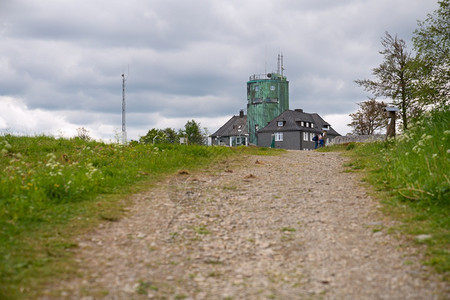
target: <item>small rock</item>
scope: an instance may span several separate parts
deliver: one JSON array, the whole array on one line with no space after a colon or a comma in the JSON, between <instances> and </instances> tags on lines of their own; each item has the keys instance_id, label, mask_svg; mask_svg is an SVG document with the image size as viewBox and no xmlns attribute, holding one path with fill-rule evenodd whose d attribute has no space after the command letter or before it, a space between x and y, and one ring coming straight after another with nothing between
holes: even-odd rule
<instances>
[{"instance_id":1,"label":"small rock","mask_svg":"<svg viewBox=\"0 0 450 300\"><path fill-rule=\"evenodd\" d=\"M383 222L379 221L373 221L375 222L370 222L366 223L366 225L371 226L382 226L383 224Z\"/></svg>"},{"instance_id":2,"label":"small rock","mask_svg":"<svg viewBox=\"0 0 450 300\"><path fill-rule=\"evenodd\" d=\"M429 234L420 234L422 235L418 235L415 237L417 241L424 241L431 238L433 236Z\"/></svg>"}]
</instances>

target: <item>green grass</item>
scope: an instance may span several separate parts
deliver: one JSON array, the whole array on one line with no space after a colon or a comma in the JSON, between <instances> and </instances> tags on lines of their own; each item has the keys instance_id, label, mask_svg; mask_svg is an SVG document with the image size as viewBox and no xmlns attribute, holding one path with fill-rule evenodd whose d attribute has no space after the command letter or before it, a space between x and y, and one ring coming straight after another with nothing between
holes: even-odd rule
<instances>
[{"instance_id":1,"label":"green grass","mask_svg":"<svg viewBox=\"0 0 450 300\"><path fill-rule=\"evenodd\" d=\"M442 274L445 280L449 280L450 266L450 255L449 251L450 239L450 182L449 178L450 170L450 114L448 110L444 110L426 114L406 132L395 139L382 142L346 145L336 146L328 150L345 151L353 159L345 166L351 171L358 172L362 171L367 175L365 180L373 185L379 197L383 199L385 213L399 220L401 224L393 230L404 234L414 243L427 245L425 264L433 266L436 271ZM421 234L430 234L432 238L419 242L414 238Z\"/></svg>"},{"instance_id":2,"label":"green grass","mask_svg":"<svg viewBox=\"0 0 450 300\"><path fill-rule=\"evenodd\" d=\"M270 150L217 147L174 145L147 145L135 144L126 146L74 139L61 139L45 136L27 137L23 136L3 135L0 139L0 216L0 299L13 299L32 298L39 294L45 284L53 278L68 278L76 275L76 265L71 259L73 250L79 246L73 241L76 236L82 234L100 222L116 222L126 214L129 195L140 190L149 188L159 180L180 170L199 170L231 155L264 154L275 154L279 152Z\"/></svg>"}]
</instances>

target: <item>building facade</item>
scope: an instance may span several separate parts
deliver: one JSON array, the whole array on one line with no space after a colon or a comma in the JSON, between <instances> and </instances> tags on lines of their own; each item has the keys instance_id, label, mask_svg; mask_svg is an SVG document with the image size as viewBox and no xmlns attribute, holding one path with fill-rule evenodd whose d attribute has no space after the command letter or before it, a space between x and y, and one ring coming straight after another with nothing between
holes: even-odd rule
<instances>
[{"instance_id":1,"label":"building facade","mask_svg":"<svg viewBox=\"0 0 450 300\"><path fill-rule=\"evenodd\" d=\"M211 136L211 145L239 146L243 145L248 146L247 117L241 109L239 116L234 116L215 132Z\"/></svg>"},{"instance_id":2,"label":"building facade","mask_svg":"<svg viewBox=\"0 0 450 300\"><path fill-rule=\"evenodd\" d=\"M294 110L287 110L275 118L265 127L258 131L258 146L265 147L271 147L296 150L311 150L315 149L315 141L313 140L314 136L318 136L322 135L324 138L325 145L331 143L335 137L340 136L331 126L316 113L306 113L301 109L296 109Z\"/></svg>"}]
</instances>

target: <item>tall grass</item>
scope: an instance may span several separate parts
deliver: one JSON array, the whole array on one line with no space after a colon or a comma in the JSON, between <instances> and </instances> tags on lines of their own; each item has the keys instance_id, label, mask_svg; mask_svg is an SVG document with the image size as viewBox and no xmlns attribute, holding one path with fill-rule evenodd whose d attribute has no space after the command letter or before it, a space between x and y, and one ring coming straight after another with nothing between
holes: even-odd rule
<instances>
[{"instance_id":1,"label":"tall grass","mask_svg":"<svg viewBox=\"0 0 450 300\"><path fill-rule=\"evenodd\" d=\"M426 114L409 130L397 138L383 143L374 144L366 147L374 147L372 150L378 159L379 169L378 177L387 187L396 192L399 198L412 201L425 207L449 206L450 202L450 132L450 114L448 110Z\"/></svg>"},{"instance_id":2,"label":"tall grass","mask_svg":"<svg viewBox=\"0 0 450 300\"><path fill-rule=\"evenodd\" d=\"M449 251L450 237L450 138L450 113L447 109L426 114L406 132L396 138L383 142L359 144L348 152L353 152L353 162L349 165L355 169L362 169L371 171L367 179L379 190L384 192L385 202L388 206L388 211L403 222L397 229L409 236L417 243L423 243L427 245L427 259L426 264L432 265L439 272L443 273L445 279L449 280L450 266L450 255ZM415 236L425 234L431 237L422 241L415 240Z\"/></svg>"},{"instance_id":3,"label":"tall grass","mask_svg":"<svg viewBox=\"0 0 450 300\"><path fill-rule=\"evenodd\" d=\"M39 277L54 276L56 271L54 263L59 261L67 255L67 251L76 246L70 239L71 235L77 234L77 228L89 225L93 218L98 218L107 211L108 206L115 206L109 202L107 195L130 191L130 187L140 181L151 182L177 170L199 168L234 152L231 148L218 147L171 145L144 145L138 144L125 146L95 142L87 142L80 139L58 139L46 136L26 137L6 135L0 137L0 217L0 299L19 298L23 295L19 290L33 289L31 284ZM105 215L104 219L114 220L116 216Z\"/></svg>"}]
</instances>

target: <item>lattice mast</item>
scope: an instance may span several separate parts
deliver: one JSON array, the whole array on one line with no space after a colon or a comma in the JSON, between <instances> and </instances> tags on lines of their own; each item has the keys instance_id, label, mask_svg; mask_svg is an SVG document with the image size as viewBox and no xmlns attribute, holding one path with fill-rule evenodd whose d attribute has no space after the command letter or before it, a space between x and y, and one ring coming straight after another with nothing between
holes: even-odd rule
<instances>
[{"instance_id":1,"label":"lattice mast","mask_svg":"<svg viewBox=\"0 0 450 300\"><path fill-rule=\"evenodd\" d=\"M126 144L127 142L126 123L126 110L125 91L125 85L126 79L124 74L122 74L122 144Z\"/></svg>"}]
</instances>

